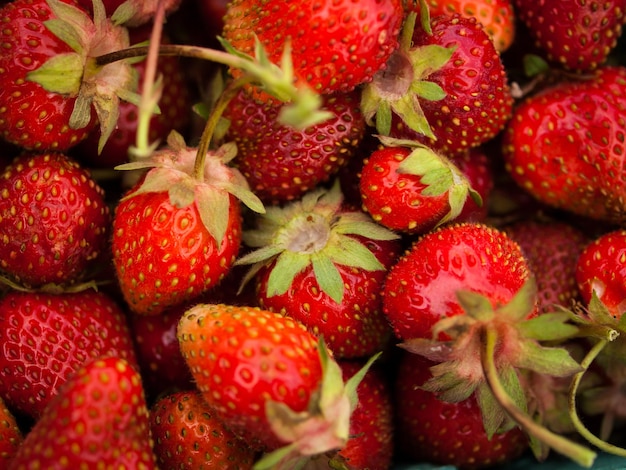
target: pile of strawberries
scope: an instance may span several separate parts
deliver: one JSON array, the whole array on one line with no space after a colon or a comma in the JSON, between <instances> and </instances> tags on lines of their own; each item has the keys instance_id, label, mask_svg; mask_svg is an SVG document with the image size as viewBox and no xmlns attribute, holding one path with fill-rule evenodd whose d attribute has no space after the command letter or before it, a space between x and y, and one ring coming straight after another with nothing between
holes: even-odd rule
<instances>
[{"instance_id":1,"label":"pile of strawberries","mask_svg":"<svg viewBox=\"0 0 626 470\"><path fill-rule=\"evenodd\" d=\"M626 40L626 0L230 0L15 0L0 2L0 390L0 469L108 468L143 469L390 469L402 462L426 462L472 469L501 465L530 453L540 462L557 453L590 468L600 450L626 458L617 439L626 417Z\"/></svg>"}]
</instances>

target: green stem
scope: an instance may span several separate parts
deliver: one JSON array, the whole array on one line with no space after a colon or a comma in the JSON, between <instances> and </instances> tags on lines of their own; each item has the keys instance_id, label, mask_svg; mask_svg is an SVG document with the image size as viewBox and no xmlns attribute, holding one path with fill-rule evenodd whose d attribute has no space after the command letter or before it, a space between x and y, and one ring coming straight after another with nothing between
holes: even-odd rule
<instances>
[{"instance_id":1,"label":"green stem","mask_svg":"<svg viewBox=\"0 0 626 470\"><path fill-rule=\"evenodd\" d=\"M530 416L519 408L508 394L499 378L494 358L497 339L497 332L491 328L486 328L481 359L485 375L492 392L501 406L526 432L561 454L588 468L592 466L597 454L591 450L551 431L533 420Z\"/></svg>"},{"instance_id":2,"label":"green stem","mask_svg":"<svg viewBox=\"0 0 626 470\"><path fill-rule=\"evenodd\" d=\"M224 111L230 102L244 85L251 82L252 78L245 74L244 76L230 83L230 84L219 97L215 103L212 111L208 118L202 133L198 147L194 164L194 178L200 182L204 180L204 169L207 155L215 130Z\"/></svg>"},{"instance_id":3,"label":"green stem","mask_svg":"<svg viewBox=\"0 0 626 470\"><path fill-rule=\"evenodd\" d=\"M574 375L569 391L569 411L570 417L578 433L582 436L589 442L604 451L622 457L626 457L626 449L610 444L596 436L586 428L578 416L576 403L577 393L582 378L594 360L612 339L602 339L595 344L580 363L584 370Z\"/></svg>"}]
</instances>

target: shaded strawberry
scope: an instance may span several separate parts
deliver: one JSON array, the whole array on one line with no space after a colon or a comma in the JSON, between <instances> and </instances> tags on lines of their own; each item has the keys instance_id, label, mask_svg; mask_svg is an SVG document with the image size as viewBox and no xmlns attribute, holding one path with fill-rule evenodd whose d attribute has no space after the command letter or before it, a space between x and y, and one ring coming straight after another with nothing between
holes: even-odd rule
<instances>
[{"instance_id":1,"label":"shaded strawberry","mask_svg":"<svg viewBox=\"0 0 626 470\"><path fill-rule=\"evenodd\" d=\"M16 453L23 440L23 435L17 423L15 418L5 405L4 401L0 397L0 463L4 469Z\"/></svg>"},{"instance_id":2,"label":"shaded strawberry","mask_svg":"<svg viewBox=\"0 0 626 470\"><path fill-rule=\"evenodd\" d=\"M58 395L53 398L40 418L28 434L9 466L9 470L19 470L36 467L43 468L56 468L60 465L75 468L104 466L110 468L128 468L147 470L156 468L156 463L153 455L147 409L139 374L126 360L116 357L92 359L80 367L59 390Z\"/></svg>"}]
</instances>

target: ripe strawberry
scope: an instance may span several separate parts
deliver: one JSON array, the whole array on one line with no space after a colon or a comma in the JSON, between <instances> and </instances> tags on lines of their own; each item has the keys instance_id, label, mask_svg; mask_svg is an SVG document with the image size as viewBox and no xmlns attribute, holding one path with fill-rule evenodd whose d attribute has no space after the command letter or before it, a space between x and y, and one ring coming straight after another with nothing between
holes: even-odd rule
<instances>
[{"instance_id":1,"label":"ripe strawberry","mask_svg":"<svg viewBox=\"0 0 626 470\"><path fill-rule=\"evenodd\" d=\"M456 14L435 16L427 25L414 25L407 20L400 49L389 60L386 69L376 74L373 81L364 88L362 96L362 109L368 123L376 126L378 133L402 139L416 140L423 143L447 156L458 154L489 141L502 130L511 114L513 101L502 61L486 31L474 17L468 18Z\"/></svg>"},{"instance_id":2,"label":"ripe strawberry","mask_svg":"<svg viewBox=\"0 0 626 470\"><path fill-rule=\"evenodd\" d=\"M84 272L107 248L108 230L110 219L109 209L104 198L104 193L87 171L65 155L56 153L33 154L25 153L15 160L0 176L0 269L19 282L31 286L39 286L50 283L64 284L76 281Z\"/></svg>"},{"instance_id":3,"label":"ripe strawberry","mask_svg":"<svg viewBox=\"0 0 626 470\"><path fill-rule=\"evenodd\" d=\"M254 55L255 36L267 50L268 58L274 63L279 63L287 41L290 45L297 84L305 84L319 93L328 94L338 91L347 92L372 79L373 74L385 66L385 62L398 45L397 37L403 18L403 8L400 0L358 0L339 4L330 1L314 2L307 0L292 0L286 5L282 0L262 3L248 0L236 0L229 3L224 20L224 37L237 49L244 53ZM231 70L234 75L238 75L237 70Z\"/></svg>"},{"instance_id":4,"label":"ripe strawberry","mask_svg":"<svg viewBox=\"0 0 626 470\"><path fill-rule=\"evenodd\" d=\"M204 401L199 391L180 391L162 397L155 402L150 411L150 423L154 445L154 451L159 467L166 469L193 470L207 468L218 468L226 470L237 470L252 469L255 453L245 442L237 437L216 418L212 410Z\"/></svg>"},{"instance_id":5,"label":"ripe strawberry","mask_svg":"<svg viewBox=\"0 0 626 470\"><path fill-rule=\"evenodd\" d=\"M548 0L514 0L517 16L527 27L537 46L543 50L549 60L562 66L567 69L579 72L589 72L604 64L608 55L617 44L623 25L626 21L626 3L622 0L612 0L600 2L594 1Z\"/></svg>"},{"instance_id":6,"label":"ripe strawberry","mask_svg":"<svg viewBox=\"0 0 626 470\"><path fill-rule=\"evenodd\" d=\"M528 440L522 431L516 427L489 437L484 428L480 408L474 395L464 400L454 403L440 400L437 393L421 388L431 377L430 367L435 364L420 356L406 352L401 355L394 386L394 395L397 444L400 455L415 461L422 461L457 466L464 469L484 468L489 466L509 463L523 453L528 447Z\"/></svg>"},{"instance_id":7,"label":"ripe strawberry","mask_svg":"<svg viewBox=\"0 0 626 470\"><path fill-rule=\"evenodd\" d=\"M481 195L472 189L472 183L454 162L426 147L418 146L412 148L408 146L387 146L374 152L370 155L361 172L360 186L363 209L370 214L375 221L389 229L411 234L424 233L446 222L457 219L466 206L471 200L475 204L482 205Z\"/></svg>"},{"instance_id":8,"label":"ripe strawberry","mask_svg":"<svg viewBox=\"0 0 626 470\"><path fill-rule=\"evenodd\" d=\"M132 68L125 60L102 66L95 66L92 59L97 56L129 46L127 30L113 25L105 16L103 10L99 9L93 19L71 0L18 0L5 5L0 11L0 22L4 25L1 43L3 53L0 59L0 134L8 141L28 149L64 151L86 137L99 120L103 143L114 128L117 118L117 108L120 98L133 99L136 83Z\"/></svg>"},{"instance_id":9,"label":"ripe strawberry","mask_svg":"<svg viewBox=\"0 0 626 470\"><path fill-rule=\"evenodd\" d=\"M344 447L349 437L350 416L357 405L357 387L371 361L344 385L339 367L329 355L324 343L317 345L315 337L299 322L279 314L255 308L230 306L222 304L200 304L186 312L179 325L178 335L183 355L205 400L225 426L254 446L277 451L263 457L263 468L295 468L296 462Z\"/></svg>"},{"instance_id":10,"label":"ripe strawberry","mask_svg":"<svg viewBox=\"0 0 626 470\"><path fill-rule=\"evenodd\" d=\"M234 261L241 245L241 232L240 197L248 205L259 211L263 210L262 203L247 189L247 185L240 173L226 164L234 157L235 148L227 145L218 150L208 152L200 164L196 163L197 149L187 147L179 134L173 133L168 140L168 147L156 152L149 160L128 164L127 168L151 168L142 180L124 196L116 208L113 223L113 258L121 290L131 310L140 314L158 314L170 307L185 303L199 296L221 281Z\"/></svg>"},{"instance_id":11,"label":"ripe strawberry","mask_svg":"<svg viewBox=\"0 0 626 470\"><path fill-rule=\"evenodd\" d=\"M225 139L237 143L238 153L234 162L247 180L252 190L264 202L273 204L299 198L306 192L327 181L343 167L354 154L365 132L365 123L359 109L359 94L355 92L348 94L336 94L324 97L323 110L331 113L331 117L322 123L300 130L278 123L278 116L283 104L261 104L242 89L224 112L224 117L231 121Z\"/></svg>"},{"instance_id":12,"label":"ripe strawberry","mask_svg":"<svg viewBox=\"0 0 626 470\"><path fill-rule=\"evenodd\" d=\"M603 67L591 76L572 81L559 83L530 96L517 107L503 137L503 152L508 172L517 183L544 204L594 219L620 223L625 221L624 202L626 198L626 187L621 169L623 156L626 151L624 140L626 133L626 67Z\"/></svg>"},{"instance_id":13,"label":"ripe strawberry","mask_svg":"<svg viewBox=\"0 0 626 470\"><path fill-rule=\"evenodd\" d=\"M0 397L0 467L5 468L16 453L23 440L23 434L18 426L15 418L5 405L4 401Z\"/></svg>"},{"instance_id":14,"label":"ripe strawberry","mask_svg":"<svg viewBox=\"0 0 626 470\"><path fill-rule=\"evenodd\" d=\"M11 291L0 300L0 349L4 352L0 357L0 394L9 406L29 416L38 417L53 397L57 394L59 387L85 363L92 358L107 356L118 356L133 364L137 362L125 316L118 306L102 293L91 291L62 294L34 293Z\"/></svg>"},{"instance_id":15,"label":"ripe strawberry","mask_svg":"<svg viewBox=\"0 0 626 470\"><path fill-rule=\"evenodd\" d=\"M451 15L455 13L465 17L475 17L483 26L494 42L496 48L499 52L503 52L509 48L515 37L515 24L516 18L513 8L512 0L482 0L478 1L468 0L427 0L426 3L429 9L431 18L437 16L444 14ZM420 13L420 2L407 2L407 8Z\"/></svg>"},{"instance_id":16,"label":"ripe strawberry","mask_svg":"<svg viewBox=\"0 0 626 470\"><path fill-rule=\"evenodd\" d=\"M246 280L253 277L257 287L257 299L260 307L287 315L301 322L316 336L323 336L328 346L339 359L369 356L383 349L392 334L381 310L380 293L386 270L400 253L401 248L396 235L372 222L364 212L345 207L339 185L334 185L331 190L320 189L306 194L302 199L282 207L269 207L265 215L260 215L254 228L243 233L244 243L255 249L237 260L237 264L253 264Z\"/></svg>"},{"instance_id":17,"label":"ripe strawberry","mask_svg":"<svg viewBox=\"0 0 626 470\"><path fill-rule=\"evenodd\" d=\"M577 259L575 276L583 301L587 306L590 302L594 293L615 319L619 320L626 311L626 262L626 229L615 229L600 236L587 245Z\"/></svg>"},{"instance_id":18,"label":"ripe strawberry","mask_svg":"<svg viewBox=\"0 0 626 470\"><path fill-rule=\"evenodd\" d=\"M569 308L580 298L575 277L576 263L587 241L587 237L579 230L568 223L557 221L521 220L503 228L506 234L519 244L537 283L539 295L539 312L546 312L553 311L557 305Z\"/></svg>"},{"instance_id":19,"label":"ripe strawberry","mask_svg":"<svg viewBox=\"0 0 626 470\"><path fill-rule=\"evenodd\" d=\"M9 470L19 470L37 467L42 468L59 468L63 466L70 468L112 468L155 469L156 465L152 450L147 408L141 384L141 377L131 365L121 358L111 357L92 360L85 364L60 388L59 393L49 404L39 420L28 434L9 466Z\"/></svg>"}]
</instances>

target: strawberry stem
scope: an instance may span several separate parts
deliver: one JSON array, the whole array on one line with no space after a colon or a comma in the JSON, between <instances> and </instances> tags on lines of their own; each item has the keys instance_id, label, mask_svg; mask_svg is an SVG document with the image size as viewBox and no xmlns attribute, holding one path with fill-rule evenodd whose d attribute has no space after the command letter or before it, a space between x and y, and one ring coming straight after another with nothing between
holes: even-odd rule
<instances>
[{"instance_id":1,"label":"strawberry stem","mask_svg":"<svg viewBox=\"0 0 626 470\"><path fill-rule=\"evenodd\" d=\"M494 328L488 327L483 330L484 337L482 342L481 361L486 378L491 390L498 402L507 413L529 434L561 454L575 461L580 465L588 468L592 466L597 454L591 450L551 431L536 422L516 405L505 389L499 377L494 358L498 334Z\"/></svg>"},{"instance_id":2,"label":"strawberry stem","mask_svg":"<svg viewBox=\"0 0 626 470\"><path fill-rule=\"evenodd\" d=\"M569 415L578 433L589 442L603 451L622 457L626 457L626 449L616 446L605 441L596 436L586 428L578 416L576 402L578 388L583 376L595 359L611 340L612 339L602 339L593 346L581 362L582 371L574 375L569 391Z\"/></svg>"}]
</instances>

